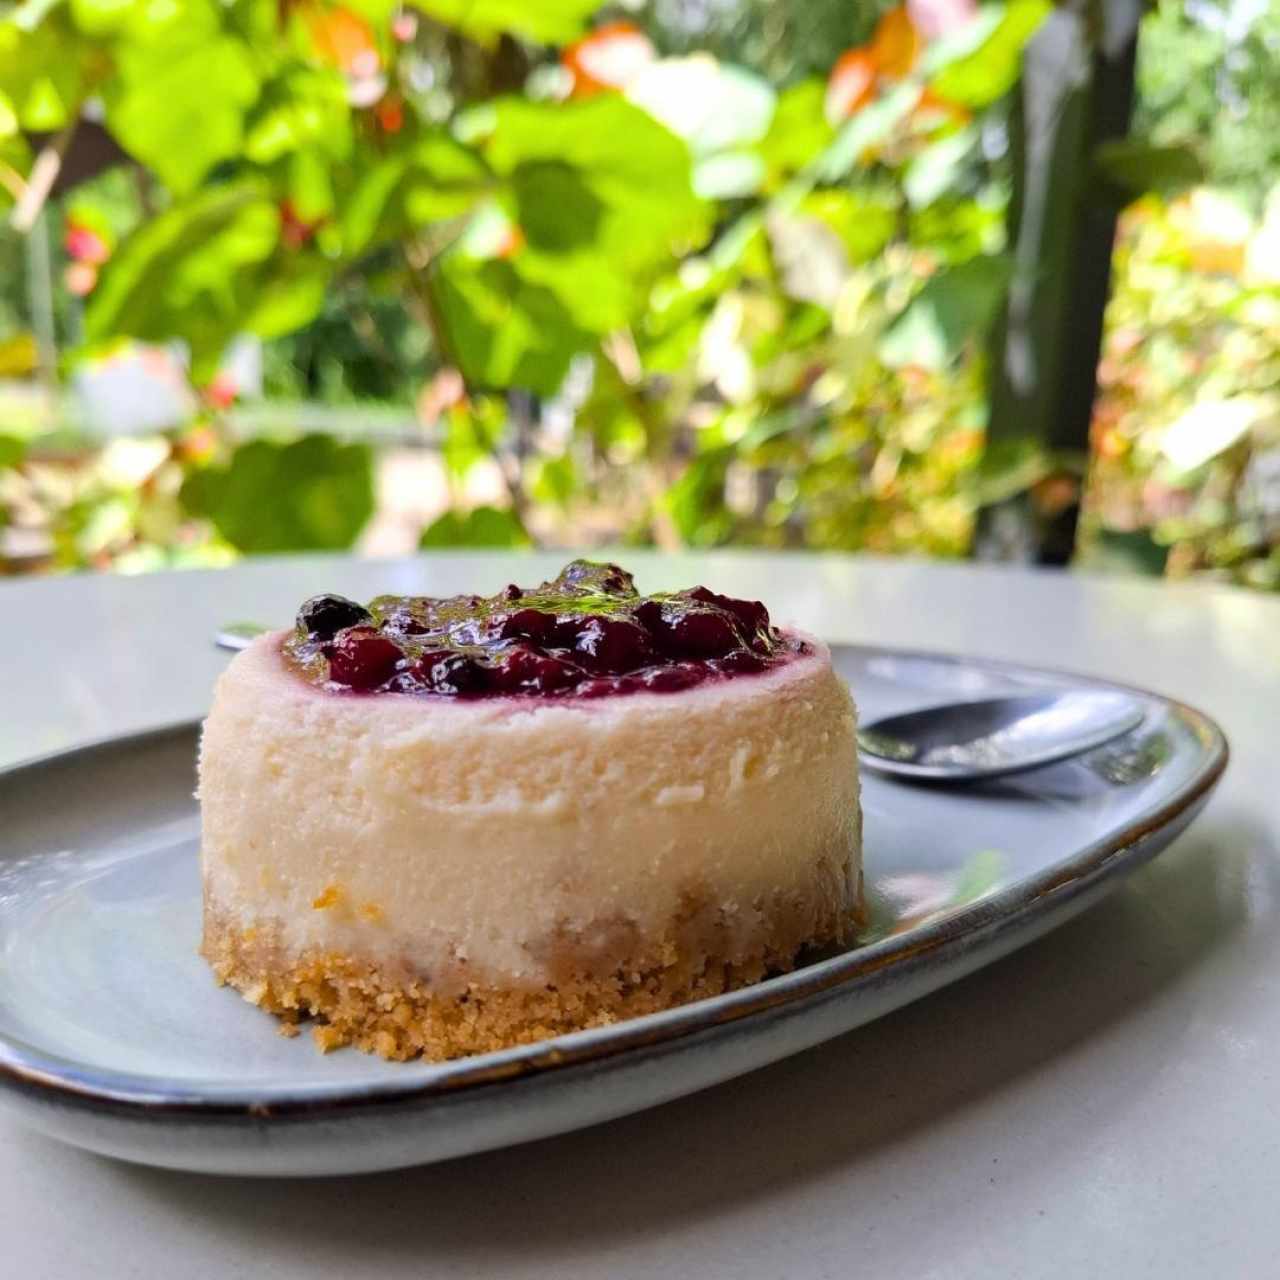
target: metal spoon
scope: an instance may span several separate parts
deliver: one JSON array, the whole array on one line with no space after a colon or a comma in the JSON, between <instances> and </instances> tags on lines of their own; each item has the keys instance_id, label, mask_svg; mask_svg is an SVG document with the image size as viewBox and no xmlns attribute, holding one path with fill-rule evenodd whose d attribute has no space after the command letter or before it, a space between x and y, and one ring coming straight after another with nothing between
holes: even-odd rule
<instances>
[{"instance_id":1,"label":"metal spoon","mask_svg":"<svg viewBox=\"0 0 1280 1280\"><path fill-rule=\"evenodd\" d=\"M254 639L268 630L268 628L256 623L243 622L226 624L214 633L214 642L216 646L228 650L237 651L247 648Z\"/></svg>"},{"instance_id":2,"label":"metal spoon","mask_svg":"<svg viewBox=\"0 0 1280 1280\"><path fill-rule=\"evenodd\" d=\"M989 779L1031 770L1090 751L1136 728L1145 717L1139 701L1120 692L1074 688L1030 694L944 704L882 718L861 727L858 736L861 762L870 770L913 780L957 783Z\"/></svg>"},{"instance_id":3,"label":"metal spoon","mask_svg":"<svg viewBox=\"0 0 1280 1280\"><path fill-rule=\"evenodd\" d=\"M1137 728L1145 716L1140 704L1122 693L1097 690L1071 689L1053 692L945 704L883 718L862 727L858 735L862 764L878 772L919 780L954 783L993 778L1030 770L1086 752ZM233 623L215 632L215 645L228 650L242 650L267 629L255 623Z\"/></svg>"}]
</instances>

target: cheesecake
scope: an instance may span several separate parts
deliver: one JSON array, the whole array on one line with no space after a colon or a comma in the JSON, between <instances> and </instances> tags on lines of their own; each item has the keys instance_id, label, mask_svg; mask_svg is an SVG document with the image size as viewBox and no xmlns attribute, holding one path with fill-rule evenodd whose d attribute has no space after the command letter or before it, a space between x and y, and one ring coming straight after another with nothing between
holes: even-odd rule
<instances>
[{"instance_id":1,"label":"cheesecake","mask_svg":"<svg viewBox=\"0 0 1280 1280\"><path fill-rule=\"evenodd\" d=\"M365 606L332 594L307 600L293 629L260 636L221 675L203 731L199 765L204 912L202 950L217 980L281 1019L287 1035L308 1020L322 1049L353 1045L391 1059L444 1059L536 1041L709 997L791 968L812 952L849 943L859 907L861 833L853 700L818 639L773 625L764 606L704 589L642 596L625 570L577 560L551 582L485 597L379 597Z\"/></svg>"}]
</instances>

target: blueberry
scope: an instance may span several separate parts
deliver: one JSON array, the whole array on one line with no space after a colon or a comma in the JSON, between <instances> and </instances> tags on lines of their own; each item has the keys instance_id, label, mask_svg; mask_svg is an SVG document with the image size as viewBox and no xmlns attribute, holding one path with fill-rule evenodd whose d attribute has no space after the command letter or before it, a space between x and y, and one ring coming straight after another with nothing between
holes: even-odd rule
<instances>
[{"instance_id":1,"label":"blueberry","mask_svg":"<svg viewBox=\"0 0 1280 1280\"><path fill-rule=\"evenodd\" d=\"M354 601L336 594L322 594L312 597L304 602L299 611L297 621L302 629L315 637L328 639L342 629L367 623L373 619L368 610Z\"/></svg>"}]
</instances>

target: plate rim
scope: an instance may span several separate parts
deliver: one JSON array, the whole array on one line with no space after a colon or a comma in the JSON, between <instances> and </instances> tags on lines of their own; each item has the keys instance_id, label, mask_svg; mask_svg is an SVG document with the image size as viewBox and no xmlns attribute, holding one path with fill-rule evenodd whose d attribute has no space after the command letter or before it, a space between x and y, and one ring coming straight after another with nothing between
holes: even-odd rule
<instances>
[{"instance_id":1,"label":"plate rim","mask_svg":"<svg viewBox=\"0 0 1280 1280\"><path fill-rule=\"evenodd\" d=\"M332 1119L377 1108L443 1100L499 1084L542 1077L574 1067L596 1065L643 1050L664 1048L702 1032L743 1022L756 1015L833 993L898 964L925 959L990 927L1031 917L1050 908L1059 891L1128 869L1152 838L1195 814L1222 777L1232 754L1227 735L1211 716L1181 700L1108 677L1018 661L919 648L830 641L832 651L854 651L865 656L921 660L997 674L1048 677L1126 692L1155 702L1177 713L1195 732L1205 751L1192 777L1163 802L1145 809L1110 835L1090 843L1033 876L934 921L734 991L653 1014L536 1043L438 1063L431 1077L402 1083L393 1080L265 1090L248 1085L213 1094L197 1086L157 1089L154 1077L104 1070L53 1055L0 1031L0 1086L52 1104L147 1119ZM199 731L202 717L99 738L0 767L0 783L20 781L22 774L55 766L73 767L95 756Z\"/></svg>"}]
</instances>

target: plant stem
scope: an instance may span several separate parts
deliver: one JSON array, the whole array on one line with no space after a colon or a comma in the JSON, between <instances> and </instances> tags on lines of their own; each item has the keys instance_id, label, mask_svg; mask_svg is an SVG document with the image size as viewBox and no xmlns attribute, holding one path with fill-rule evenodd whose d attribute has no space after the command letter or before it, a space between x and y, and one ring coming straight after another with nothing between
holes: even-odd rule
<instances>
[{"instance_id":1,"label":"plant stem","mask_svg":"<svg viewBox=\"0 0 1280 1280\"><path fill-rule=\"evenodd\" d=\"M10 226L22 235L29 234L43 209L59 173L76 126L74 120L42 148L33 165L25 186L10 215Z\"/></svg>"}]
</instances>

